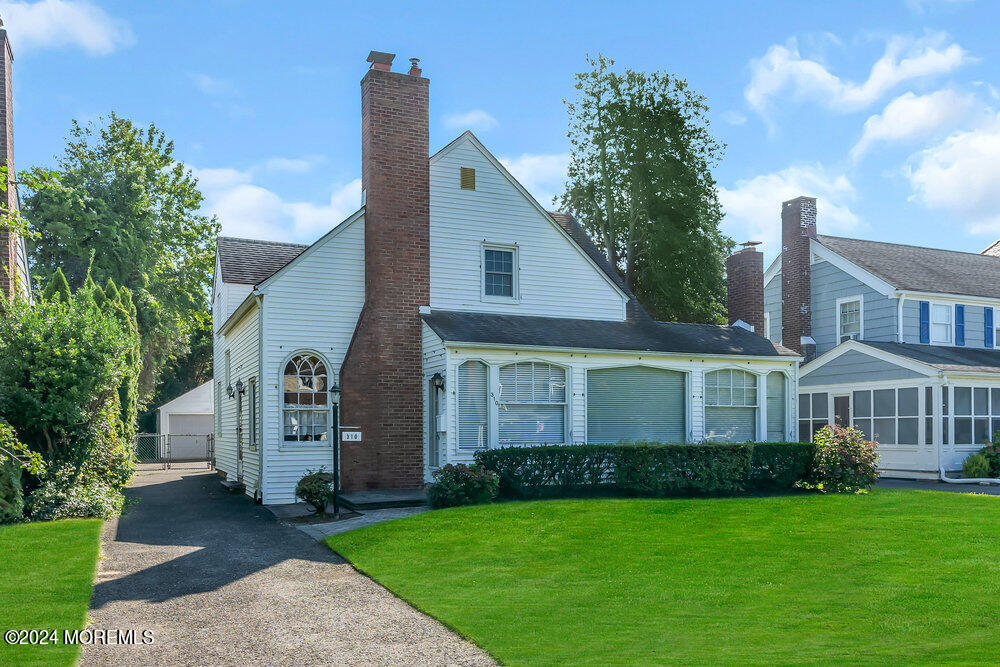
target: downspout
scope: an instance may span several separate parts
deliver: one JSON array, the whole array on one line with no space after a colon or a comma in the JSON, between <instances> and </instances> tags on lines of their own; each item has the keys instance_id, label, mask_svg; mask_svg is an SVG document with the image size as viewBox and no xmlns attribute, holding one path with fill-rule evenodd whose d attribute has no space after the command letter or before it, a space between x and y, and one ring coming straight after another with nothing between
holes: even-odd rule
<instances>
[{"instance_id":1,"label":"downspout","mask_svg":"<svg viewBox=\"0 0 1000 667\"><path fill-rule=\"evenodd\" d=\"M257 445L258 455L258 472L254 497L255 502L262 503L263 496L262 489L262 482L264 474L263 457L265 439L263 426L265 422L263 409L258 410L258 405L263 406L263 399L265 388L263 373L264 368L263 361L264 338L263 333L264 329L263 294L256 286L253 292L257 300L258 314L258 363L257 394L256 399L258 404L252 407L257 413L256 436L258 441Z\"/></svg>"},{"instance_id":2,"label":"downspout","mask_svg":"<svg viewBox=\"0 0 1000 667\"><path fill-rule=\"evenodd\" d=\"M951 484L978 484L983 485L996 484L1000 484L1000 479L996 478L956 478L948 477L943 463L942 454L943 445L940 441L937 446L939 473L939 478L941 482ZM947 385L942 386L943 391ZM943 437L940 439L943 441Z\"/></svg>"}]
</instances>

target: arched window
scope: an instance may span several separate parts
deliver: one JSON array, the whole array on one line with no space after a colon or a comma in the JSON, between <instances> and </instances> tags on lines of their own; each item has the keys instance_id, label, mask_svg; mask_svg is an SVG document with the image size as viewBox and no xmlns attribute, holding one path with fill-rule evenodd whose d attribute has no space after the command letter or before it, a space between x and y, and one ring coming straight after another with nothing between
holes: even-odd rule
<instances>
[{"instance_id":1,"label":"arched window","mask_svg":"<svg viewBox=\"0 0 1000 667\"><path fill-rule=\"evenodd\" d=\"M288 361L284 370L283 385L283 426L285 442L328 441L328 391L327 372L324 362L317 357L307 354L300 354Z\"/></svg>"},{"instance_id":2,"label":"arched window","mask_svg":"<svg viewBox=\"0 0 1000 667\"><path fill-rule=\"evenodd\" d=\"M724 369L705 373L705 439L735 442L754 441L757 437L757 411L758 403L757 376L742 370Z\"/></svg>"},{"instance_id":3,"label":"arched window","mask_svg":"<svg viewBox=\"0 0 1000 667\"><path fill-rule=\"evenodd\" d=\"M566 372L564 368L547 363L535 362L520 362L499 367L499 425L498 436L500 445L532 445L565 443L566 381Z\"/></svg>"}]
</instances>

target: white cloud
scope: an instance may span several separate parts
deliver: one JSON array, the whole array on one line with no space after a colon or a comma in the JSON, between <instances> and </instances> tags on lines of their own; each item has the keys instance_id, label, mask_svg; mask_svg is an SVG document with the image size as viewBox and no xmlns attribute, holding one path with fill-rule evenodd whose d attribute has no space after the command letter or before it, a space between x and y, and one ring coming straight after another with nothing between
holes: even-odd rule
<instances>
[{"instance_id":1,"label":"white cloud","mask_svg":"<svg viewBox=\"0 0 1000 667\"><path fill-rule=\"evenodd\" d=\"M263 165L263 168L272 172L295 173L305 173L312 170L316 166L325 162L325 157L318 155L312 155L299 158L291 158L277 157L266 160Z\"/></svg>"},{"instance_id":2,"label":"white cloud","mask_svg":"<svg viewBox=\"0 0 1000 667\"><path fill-rule=\"evenodd\" d=\"M496 118L487 112L481 109L477 109L462 113L451 114L445 117L443 122L446 127L451 130L459 130L486 131L494 128L499 124Z\"/></svg>"},{"instance_id":3,"label":"white cloud","mask_svg":"<svg viewBox=\"0 0 1000 667\"><path fill-rule=\"evenodd\" d=\"M203 94L216 96L225 95L230 95L236 92L235 85L230 81L224 79L216 78L204 73L192 73L190 76L195 85Z\"/></svg>"},{"instance_id":4,"label":"white cloud","mask_svg":"<svg viewBox=\"0 0 1000 667\"><path fill-rule=\"evenodd\" d=\"M723 231L738 242L749 240L764 242L763 252L770 258L776 256L780 249L781 224L780 219L781 203L801 195L817 197L818 233L835 234L847 232L859 226L858 216L849 207L855 196L855 189L845 174L832 173L819 164L790 167L780 171L737 181L733 188L719 188L719 198L726 215L722 224Z\"/></svg>"},{"instance_id":5,"label":"white cloud","mask_svg":"<svg viewBox=\"0 0 1000 667\"><path fill-rule=\"evenodd\" d=\"M134 37L127 23L111 17L102 9L86 0L42 0L35 3L0 1L0 13L8 30L15 54L40 49L74 47L81 48L89 54L103 56L134 43Z\"/></svg>"},{"instance_id":6,"label":"white cloud","mask_svg":"<svg viewBox=\"0 0 1000 667\"><path fill-rule=\"evenodd\" d=\"M955 43L948 43L944 34L934 33L921 38L894 36L887 41L883 56L873 64L866 80L861 83L847 81L831 73L827 67L819 62L802 57L794 38L785 45L772 45L763 57L751 62L751 80L745 90L745 98L753 109L765 117L772 106L772 99L785 94L796 100L811 100L838 112L856 111L868 107L903 82L947 73L974 60L962 47Z\"/></svg>"},{"instance_id":7,"label":"white cloud","mask_svg":"<svg viewBox=\"0 0 1000 667\"><path fill-rule=\"evenodd\" d=\"M861 138L851 150L851 157L857 161L871 145L880 142L896 142L926 138L939 131L953 128L966 117L973 103L972 98L950 89L943 89L930 94L918 96L910 91L889 102L881 113L869 117L865 122Z\"/></svg>"},{"instance_id":8,"label":"white cloud","mask_svg":"<svg viewBox=\"0 0 1000 667\"><path fill-rule=\"evenodd\" d=\"M254 167L246 171L228 168L205 168L193 170L205 198L204 210L219 217L224 234L245 237L272 240L312 241L331 229L360 207L361 197L361 179L333 185L328 202L323 203L287 201L273 191L254 183L254 177L262 167Z\"/></svg>"},{"instance_id":9,"label":"white cloud","mask_svg":"<svg viewBox=\"0 0 1000 667\"><path fill-rule=\"evenodd\" d=\"M732 125L742 125L746 123L747 119L746 115L736 110L729 110L722 113L720 116L723 121Z\"/></svg>"},{"instance_id":10,"label":"white cloud","mask_svg":"<svg viewBox=\"0 0 1000 667\"><path fill-rule=\"evenodd\" d=\"M569 157L568 152L558 154L524 154L514 158L499 157L500 161L536 200L546 208L551 208L554 197L563 194Z\"/></svg>"},{"instance_id":11,"label":"white cloud","mask_svg":"<svg viewBox=\"0 0 1000 667\"><path fill-rule=\"evenodd\" d=\"M956 218L972 233L1000 232L1000 172L1000 114L974 129L955 133L939 143L911 156L906 171L914 193L912 197L929 208L942 211Z\"/></svg>"},{"instance_id":12,"label":"white cloud","mask_svg":"<svg viewBox=\"0 0 1000 667\"><path fill-rule=\"evenodd\" d=\"M971 2L973 0L905 0L905 5L912 11L917 14L922 15L930 9L939 6L955 6Z\"/></svg>"}]
</instances>

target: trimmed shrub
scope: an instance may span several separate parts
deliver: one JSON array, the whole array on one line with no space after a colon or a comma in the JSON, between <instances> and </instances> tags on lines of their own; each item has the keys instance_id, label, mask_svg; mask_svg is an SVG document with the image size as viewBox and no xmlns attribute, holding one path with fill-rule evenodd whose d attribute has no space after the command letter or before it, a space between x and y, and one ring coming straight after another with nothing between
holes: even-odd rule
<instances>
[{"instance_id":1,"label":"trimmed shrub","mask_svg":"<svg viewBox=\"0 0 1000 667\"><path fill-rule=\"evenodd\" d=\"M433 476L434 482L427 488L428 500L432 508L440 508L487 503L492 501L497 496L499 485L499 477L495 472L478 465L467 466L463 464L448 464L434 471Z\"/></svg>"},{"instance_id":2,"label":"trimmed shrub","mask_svg":"<svg viewBox=\"0 0 1000 667\"><path fill-rule=\"evenodd\" d=\"M333 500L333 487L334 477L332 473L325 472L325 467L321 467L317 470L307 470L307 474L298 481L295 491L295 496L312 506L314 514L319 515L325 513L327 505Z\"/></svg>"},{"instance_id":3,"label":"trimmed shrub","mask_svg":"<svg viewBox=\"0 0 1000 667\"><path fill-rule=\"evenodd\" d=\"M123 494L102 481L82 479L71 465L63 465L49 470L43 477L40 486L30 494L26 507L26 515L33 521L44 521L68 518L100 518L109 519L120 515L124 509L125 499Z\"/></svg>"},{"instance_id":4,"label":"trimmed shrub","mask_svg":"<svg viewBox=\"0 0 1000 667\"><path fill-rule=\"evenodd\" d=\"M498 473L501 496L512 498L544 498L594 495L665 496L692 495L732 495L793 489L798 481L809 478L815 449L813 445L796 443L670 444L640 442L614 445L567 445L532 447L509 447L476 452L477 464Z\"/></svg>"},{"instance_id":5,"label":"trimmed shrub","mask_svg":"<svg viewBox=\"0 0 1000 667\"><path fill-rule=\"evenodd\" d=\"M854 428L834 426L827 426L819 430L814 437L816 449L812 483L810 487L822 492L855 493L867 492L878 478L878 453L876 443L864 440L860 431Z\"/></svg>"},{"instance_id":6,"label":"trimmed shrub","mask_svg":"<svg viewBox=\"0 0 1000 667\"><path fill-rule=\"evenodd\" d=\"M968 456L963 463L962 470L965 478L985 478L990 477L990 462L984 454L980 453L973 453Z\"/></svg>"},{"instance_id":7,"label":"trimmed shrub","mask_svg":"<svg viewBox=\"0 0 1000 667\"><path fill-rule=\"evenodd\" d=\"M994 434L994 441L981 449L978 453L984 456L987 461L989 467L987 477L996 478L1000 477L1000 431Z\"/></svg>"}]
</instances>

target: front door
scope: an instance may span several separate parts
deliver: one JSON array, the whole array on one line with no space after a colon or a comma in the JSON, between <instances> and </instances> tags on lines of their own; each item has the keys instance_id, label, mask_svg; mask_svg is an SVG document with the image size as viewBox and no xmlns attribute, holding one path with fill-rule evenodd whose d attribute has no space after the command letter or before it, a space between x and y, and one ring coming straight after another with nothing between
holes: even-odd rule
<instances>
[{"instance_id":1,"label":"front door","mask_svg":"<svg viewBox=\"0 0 1000 667\"><path fill-rule=\"evenodd\" d=\"M850 394L845 395L836 395L833 397L834 407L834 426L849 427L851 423L851 415Z\"/></svg>"}]
</instances>

